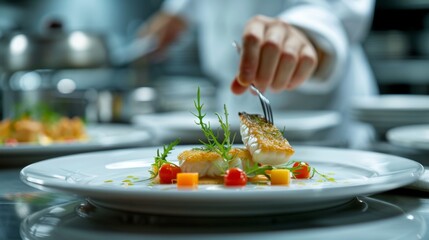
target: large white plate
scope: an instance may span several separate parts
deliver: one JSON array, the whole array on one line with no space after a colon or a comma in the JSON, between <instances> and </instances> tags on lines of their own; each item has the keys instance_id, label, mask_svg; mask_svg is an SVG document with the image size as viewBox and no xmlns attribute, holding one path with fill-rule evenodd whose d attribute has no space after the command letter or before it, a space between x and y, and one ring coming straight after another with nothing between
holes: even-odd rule
<instances>
[{"instance_id":1,"label":"large white plate","mask_svg":"<svg viewBox=\"0 0 429 240\"><path fill-rule=\"evenodd\" d=\"M378 133L384 135L389 129L406 125L424 124L429 122L429 96L421 95L388 95L373 96L356 98L353 104L353 106L350 112L352 117L357 120L367 123L373 126Z\"/></svg>"},{"instance_id":2,"label":"large white plate","mask_svg":"<svg viewBox=\"0 0 429 240\"><path fill-rule=\"evenodd\" d=\"M396 145L410 148L414 149L425 150L429 150L429 124L422 125L414 125L395 128L388 131L386 136L389 142Z\"/></svg>"},{"instance_id":3,"label":"large white plate","mask_svg":"<svg viewBox=\"0 0 429 240\"><path fill-rule=\"evenodd\" d=\"M128 147L137 147L148 146L152 144L152 136L147 130L135 128L129 125L111 124L101 124L97 125L88 125L86 130L88 135L88 140L80 142L60 143L55 143L47 145L31 144L19 144L15 146L0 146L0 156L1 158L0 165L19 165L26 164L43 159L68 154L92 151L112 149Z\"/></svg>"},{"instance_id":4,"label":"large white plate","mask_svg":"<svg viewBox=\"0 0 429 240\"><path fill-rule=\"evenodd\" d=\"M131 214L110 214L111 210L98 208L93 212L99 216L95 218L87 218L77 213L75 209L82 209L81 202L74 202L55 206L35 213L29 216L22 221L20 230L22 239L35 240L76 240L96 240L100 239L119 240L132 240L149 239L156 240L183 239L188 240L193 239L216 240L220 239L251 240L269 239L273 240L296 239L303 240L326 239L333 240L356 239L393 239L400 240L421 239L427 236L426 220L418 213L406 212L401 208L388 202L366 197L362 197L346 206L318 212L277 215L272 215L245 218L241 217L217 217L213 218L195 217L178 217Z\"/></svg>"},{"instance_id":5,"label":"large white plate","mask_svg":"<svg viewBox=\"0 0 429 240\"><path fill-rule=\"evenodd\" d=\"M149 171L153 157L156 153L156 148L148 148L128 150L121 150L82 154L62 157L35 163L24 168L21 172L21 178L25 183L42 190L68 192L89 198L92 203L102 206L116 209L139 212L176 215L236 215L265 214L306 211L334 206L348 201L355 196L371 194L403 186L414 182L424 171L423 166L416 162L404 158L388 155L368 152L314 147L296 147L296 153L294 159L308 162L320 172L327 174L335 178L336 182L321 182L318 178L310 180L292 180L291 185L287 187L250 184L243 188L228 188L221 185L200 185L197 190L178 190L175 185L154 185L147 182L141 182L131 186L123 186L121 182L129 176L138 177L142 179L149 177ZM170 155L170 161L176 159L177 154L193 146L180 146ZM107 184L105 180L114 180Z\"/></svg>"},{"instance_id":6,"label":"large white plate","mask_svg":"<svg viewBox=\"0 0 429 240\"><path fill-rule=\"evenodd\" d=\"M275 112L275 125L280 129L285 130L285 134L288 139L297 141L312 140L319 140L318 137L323 137L324 131L332 128L338 125L341 121L341 117L337 112L329 111L290 111L286 112ZM195 124L196 117L190 112L182 111L184 112L175 112L139 115L133 118L132 121L136 126L153 129L161 142L174 140L175 136L180 136L182 142L189 143L198 143L198 139L203 137L199 126ZM235 134L239 132L239 120L238 116L230 115L230 128ZM208 114L205 119L206 122L210 122L213 129L220 127L218 121L214 114ZM239 133L236 137L239 138Z\"/></svg>"},{"instance_id":7,"label":"large white plate","mask_svg":"<svg viewBox=\"0 0 429 240\"><path fill-rule=\"evenodd\" d=\"M373 96L364 97L360 97L355 100L353 104L353 108L358 111L363 113L374 114L396 114L401 112L404 113L429 113L429 96L421 95L397 95L393 94L391 95L387 95Z\"/></svg>"}]
</instances>

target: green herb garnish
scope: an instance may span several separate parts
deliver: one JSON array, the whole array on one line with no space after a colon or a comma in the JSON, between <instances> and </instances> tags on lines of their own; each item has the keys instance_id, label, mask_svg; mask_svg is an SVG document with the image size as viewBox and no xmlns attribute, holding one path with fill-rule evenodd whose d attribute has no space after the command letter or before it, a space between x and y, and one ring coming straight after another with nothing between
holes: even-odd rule
<instances>
[{"instance_id":1,"label":"green herb garnish","mask_svg":"<svg viewBox=\"0 0 429 240\"><path fill-rule=\"evenodd\" d=\"M310 175L309 179L313 178L316 174L323 178L325 180L331 182L335 182L335 179L332 177L327 176L329 175L323 174L321 173L316 170L316 168L315 168L310 165L308 166L311 174ZM295 162L302 162L300 161L292 160L294 161L289 161L283 165L277 166L274 168L284 169L288 169L290 170L292 174L297 170L301 169L301 166L293 167L292 167Z\"/></svg>"},{"instance_id":2,"label":"green herb garnish","mask_svg":"<svg viewBox=\"0 0 429 240\"><path fill-rule=\"evenodd\" d=\"M45 104L39 103L34 106L30 107L31 106L17 105L15 108L15 119L18 120L16 119L28 118L40 121L43 123L48 124L53 124L57 122L58 122L61 117L61 115L54 111L52 108Z\"/></svg>"},{"instance_id":3,"label":"green herb garnish","mask_svg":"<svg viewBox=\"0 0 429 240\"><path fill-rule=\"evenodd\" d=\"M177 166L176 164L170 162L166 159L171 152L174 148L175 146L179 144L180 140L178 139L176 139L176 140L167 145L164 145L163 147L163 151L161 154L159 149L157 149L157 156L155 156L154 161L154 162L152 165L152 170L149 170L151 177L150 179L153 179L158 176L159 169L160 169L163 164L168 163Z\"/></svg>"},{"instance_id":4,"label":"green herb garnish","mask_svg":"<svg viewBox=\"0 0 429 240\"><path fill-rule=\"evenodd\" d=\"M329 175L323 174L317 171L314 167L310 167L310 171L312 171L312 174L310 178L314 178L312 177L316 174L320 176L327 181L331 182L335 182L335 179L332 177L327 176Z\"/></svg>"},{"instance_id":5,"label":"green herb garnish","mask_svg":"<svg viewBox=\"0 0 429 240\"><path fill-rule=\"evenodd\" d=\"M244 170L247 176L251 178L254 177L256 177L258 175L263 175L269 179L270 181L270 176L265 172L268 170L272 170L273 168L272 166L268 165L264 165L260 166L258 163L254 163L254 165L253 166L247 165Z\"/></svg>"},{"instance_id":6,"label":"green herb garnish","mask_svg":"<svg viewBox=\"0 0 429 240\"><path fill-rule=\"evenodd\" d=\"M224 107L224 114L223 118L219 113L215 113L218 119L221 128L223 132L223 140L221 141L218 139L219 133L215 133L210 126L210 122L206 123L204 121L204 117L207 115L203 111L204 104L201 103L200 88L198 88L197 93L197 98L194 102L195 110L196 108L197 113L192 113L198 120L194 122L200 126L203 133L206 138L206 141L200 139L199 141L204 145L203 148L209 151L217 152L227 164L232 160L233 156L229 153L232 147L234 137L231 138L231 133L228 118L229 115L225 104Z\"/></svg>"}]
</instances>

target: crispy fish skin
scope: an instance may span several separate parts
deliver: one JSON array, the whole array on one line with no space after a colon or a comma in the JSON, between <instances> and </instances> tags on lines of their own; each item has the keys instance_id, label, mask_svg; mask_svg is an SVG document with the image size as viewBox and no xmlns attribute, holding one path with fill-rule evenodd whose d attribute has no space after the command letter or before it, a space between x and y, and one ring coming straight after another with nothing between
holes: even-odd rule
<instances>
[{"instance_id":1,"label":"crispy fish skin","mask_svg":"<svg viewBox=\"0 0 429 240\"><path fill-rule=\"evenodd\" d=\"M189 149L191 150L186 150L179 154L178 158L180 167L183 172L198 172L200 177L209 177L213 178L222 176L223 172L222 169L226 168L226 163L219 154L215 152L202 149ZM247 149L241 148L233 148L230 152L232 159L228 163L228 168L238 167L244 170L247 165L252 164L251 156Z\"/></svg>"},{"instance_id":2,"label":"crispy fish skin","mask_svg":"<svg viewBox=\"0 0 429 240\"><path fill-rule=\"evenodd\" d=\"M262 116L254 114L248 114L244 112L239 112L240 122L240 132L244 144L251 154L254 161L261 164L268 165L279 165L287 162L294 152L294 150L287 140L283 136L281 132L272 124L267 122Z\"/></svg>"}]
</instances>

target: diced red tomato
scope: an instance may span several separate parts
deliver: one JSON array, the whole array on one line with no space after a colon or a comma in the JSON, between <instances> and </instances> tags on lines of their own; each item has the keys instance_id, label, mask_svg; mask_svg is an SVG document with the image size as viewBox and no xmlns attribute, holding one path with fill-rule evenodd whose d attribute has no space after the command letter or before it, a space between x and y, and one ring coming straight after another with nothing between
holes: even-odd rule
<instances>
[{"instance_id":1,"label":"diced red tomato","mask_svg":"<svg viewBox=\"0 0 429 240\"><path fill-rule=\"evenodd\" d=\"M245 172L239 168L232 168L228 170L227 170L225 175L224 178L224 185L227 186L245 186L247 183L247 176Z\"/></svg>"},{"instance_id":2,"label":"diced red tomato","mask_svg":"<svg viewBox=\"0 0 429 240\"><path fill-rule=\"evenodd\" d=\"M310 178L310 167L308 163L304 162L295 162L293 165L294 171L293 169L293 174L294 178L299 179L306 179Z\"/></svg>"},{"instance_id":3,"label":"diced red tomato","mask_svg":"<svg viewBox=\"0 0 429 240\"><path fill-rule=\"evenodd\" d=\"M173 180L177 179L177 174L181 172L181 171L180 167L173 164L167 163L165 163L160 167L159 172L160 183L163 184L172 184L173 182Z\"/></svg>"},{"instance_id":4,"label":"diced red tomato","mask_svg":"<svg viewBox=\"0 0 429 240\"><path fill-rule=\"evenodd\" d=\"M10 138L5 140L5 145L8 146L16 146L18 143L17 139L13 138Z\"/></svg>"}]
</instances>

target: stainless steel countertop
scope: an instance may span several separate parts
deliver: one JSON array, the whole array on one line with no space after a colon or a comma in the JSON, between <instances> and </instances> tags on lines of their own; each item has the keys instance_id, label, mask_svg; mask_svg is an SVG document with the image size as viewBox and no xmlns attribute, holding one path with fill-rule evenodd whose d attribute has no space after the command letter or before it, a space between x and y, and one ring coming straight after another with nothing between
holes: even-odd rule
<instances>
[{"instance_id":1,"label":"stainless steel countertop","mask_svg":"<svg viewBox=\"0 0 429 240\"><path fill-rule=\"evenodd\" d=\"M72 196L59 194L47 193L31 188L20 181L19 176L20 169L0 169L0 239L10 240L21 239L19 232L19 227L21 222L26 216L50 206L51 206L76 199Z\"/></svg>"}]
</instances>

